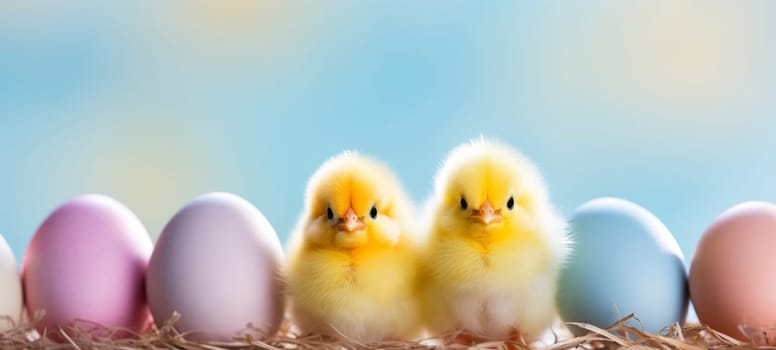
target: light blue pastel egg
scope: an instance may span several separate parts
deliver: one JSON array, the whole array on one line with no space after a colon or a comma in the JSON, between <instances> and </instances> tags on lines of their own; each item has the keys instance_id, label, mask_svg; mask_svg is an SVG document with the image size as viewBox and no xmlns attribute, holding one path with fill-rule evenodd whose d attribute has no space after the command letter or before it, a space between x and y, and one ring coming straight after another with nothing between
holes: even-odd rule
<instances>
[{"instance_id":1,"label":"light blue pastel egg","mask_svg":"<svg viewBox=\"0 0 776 350\"><path fill-rule=\"evenodd\" d=\"M662 222L647 210L632 202L615 198L599 198L583 204L571 216L570 229L574 243L574 250L560 275L558 295L558 305L561 317L566 322L583 322L604 328L633 312L640 321L631 324L655 334L675 322L684 323L689 302L686 272L682 253L676 240ZM578 329L571 329L576 333L584 332Z\"/></svg>"}]
</instances>

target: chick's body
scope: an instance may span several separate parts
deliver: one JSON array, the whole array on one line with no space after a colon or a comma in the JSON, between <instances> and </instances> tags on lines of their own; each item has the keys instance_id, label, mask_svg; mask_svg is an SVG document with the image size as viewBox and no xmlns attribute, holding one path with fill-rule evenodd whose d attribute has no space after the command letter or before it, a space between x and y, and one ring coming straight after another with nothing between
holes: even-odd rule
<instances>
[{"instance_id":1,"label":"chick's body","mask_svg":"<svg viewBox=\"0 0 776 350\"><path fill-rule=\"evenodd\" d=\"M555 292L559 270L568 250L564 221L551 206L542 178L532 163L515 151L501 144L485 141L475 141L453 149L437 177L435 193L431 203L433 216L429 228L429 237L422 262L424 287L424 313L430 331L436 334L457 329L463 329L478 336L505 339L519 335L529 341L536 340L551 324L556 317Z\"/></svg>"},{"instance_id":2,"label":"chick's body","mask_svg":"<svg viewBox=\"0 0 776 350\"><path fill-rule=\"evenodd\" d=\"M376 161L353 153L344 153L326 162L311 179L307 191L306 207L289 248L288 279L293 320L301 330L362 341L411 338L418 333L420 326L417 283L417 253L410 213L410 204L393 174L384 166Z\"/></svg>"}]
</instances>

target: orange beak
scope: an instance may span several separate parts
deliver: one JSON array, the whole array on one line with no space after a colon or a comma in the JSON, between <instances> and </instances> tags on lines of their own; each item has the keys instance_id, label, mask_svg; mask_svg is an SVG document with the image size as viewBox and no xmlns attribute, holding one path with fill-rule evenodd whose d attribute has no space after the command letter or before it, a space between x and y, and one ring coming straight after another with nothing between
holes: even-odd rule
<instances>
[{"instance_id":1,"label":"orange beak","mask_svg":"<svg viewBox=\"0 0 776 350\"><path fill-rule=\"evenodd\" d=\"M497 223L502 221L501 210L495 210L491 204L487 199L481 206L478 210L473 210L471 218L477 222L487 225L493 223Z\"/></svg>"},{"instance_id":2,"label":"orange beak","mask_svg":"<svg viewBox=\"0 0 776 350\"><path fill-rule=\"evenodd\" d=\"M352 208L349 208L345 214L335 226L339 230L348 232L352 232L360 230L363 230L366 226L360 219Z\"/></svg>"}]
</instances>

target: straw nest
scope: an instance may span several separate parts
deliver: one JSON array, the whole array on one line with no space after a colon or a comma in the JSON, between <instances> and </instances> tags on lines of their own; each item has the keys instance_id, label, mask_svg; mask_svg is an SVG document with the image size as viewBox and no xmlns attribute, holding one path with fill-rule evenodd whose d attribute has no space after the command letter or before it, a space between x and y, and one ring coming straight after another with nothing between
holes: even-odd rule
<instances>
[{"instance_id":1,"label":"straw nest","mask_svg":"<svg viewBox=\"0 0 776 350\"><path fill-rule=\"evenodd\" d=\"M187 350L280 349L433 349L441 348L462 349L539 349L554 350L577 349L675 349L683 350L710 349L776 349L776 345L770 346L768 331L742 328L743 332L749 335L750 342L742 342L704 326L690 325L682 327L678 324L667 327L659 334L649 334L632 324L638 324L638 319L632 314L605 329L582 323L568 323L588 330L586 335L574 337L561 325L554 328L549 343L529 345L518 341L487 340L471 345L445 344L445 339L453 339L459 334L447 334L437 338L408 342L393 341L365 344L349 341L327 339L318 335L300 334L288 323L284 323L278 335L268 338L259 336L260 332L248 324L242 337L229 342L198 342L187 339L187 334L175 330L175 324L181 316L175 314L160 328L153 326L140 334L121 329L111 329L82 321L67 329L52 330L64 341L60 343L49 340L47 336L36 331L33 325L43 316L39 313L33 320L23 322L0 334L0 349L183 349ZM113 339L112 335L123 331L130 336L123 339Z\"/></svg>"}]
</instances>

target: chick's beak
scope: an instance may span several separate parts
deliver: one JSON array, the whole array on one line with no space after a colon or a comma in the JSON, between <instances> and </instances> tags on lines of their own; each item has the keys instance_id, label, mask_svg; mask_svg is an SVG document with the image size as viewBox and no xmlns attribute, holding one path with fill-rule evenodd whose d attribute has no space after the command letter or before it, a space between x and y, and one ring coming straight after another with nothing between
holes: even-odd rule
<instances>
[{"instance_id":1,"label":"chick's beak","mask_svg":"<svg viewBox=\"0 0 776 350\"><path fill-rule=\"evenodd\" d=\"M487 225L492 223L496 223L500 222L504 219L501 214L501 210L495 210L491 204L487 199L481 206L478 210L473 210L471 218L477 222Z\"/></svg>"},{"instance_id":2,"label":"chick's beak","mask_svg":"<svg viewBox=\"0 0 776 350\"><path fill-rule=\"evenodd\" d=\"M335 226L337 229L348 232L353 232L364 229L366 226L360 219L352 208L349 208L345 214Z\"/></svg>"}]
</instances>

